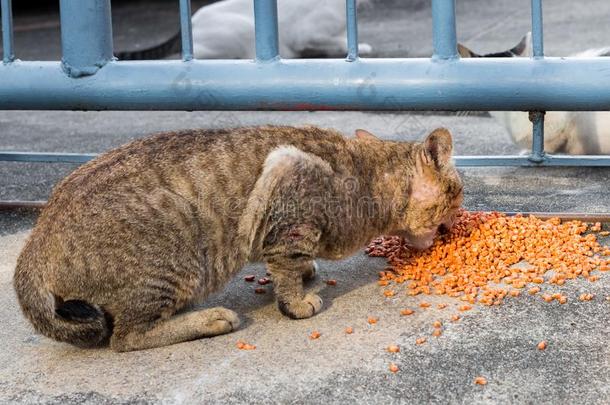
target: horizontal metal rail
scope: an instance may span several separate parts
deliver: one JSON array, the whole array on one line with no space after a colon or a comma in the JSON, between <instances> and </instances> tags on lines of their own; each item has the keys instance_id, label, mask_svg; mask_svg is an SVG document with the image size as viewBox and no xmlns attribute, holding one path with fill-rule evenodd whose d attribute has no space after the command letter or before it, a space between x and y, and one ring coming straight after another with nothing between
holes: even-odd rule
<instances>
[{"instance_id":1,"label":"horizontal metal rail","mask_svg":"<svg viewBox=\"0 0 610 405\"><path fill-rule=\"evenodd\" d=\"M544 159L536 161L529 156L519 155L493 156L458 156L454 157L455 164L459 167L515 166L531 167L544 166L585 166L589 167L610 166L610 156L586 155L577 156L559 155L553 155L545 154ZM97 154L58 153L28 152L16 152L0 152L0 161L22 162L61 163L84 163L94 158Z\"/></svg>"},{"instance_id":2,"label":"horizontal metal rail","mask_svg":"<svg viewBox=\"0 0 610 405\"><path fill-rule=\"evenodd\" d=\"M572 59L550 58L531 60L520 58L476 58L438 62L428 59L362 59L352 62L341 60L273 60L262 65L248 61L193 61L186 64L180 61L109 62L94 75L81 77L76 81L64 73L58 62L14 62L0 66L0 109L91 110L484 110L610 110L610 63L603 58ZM503 79L497 79L500 71Z\"/></svg>"}]
</instances>

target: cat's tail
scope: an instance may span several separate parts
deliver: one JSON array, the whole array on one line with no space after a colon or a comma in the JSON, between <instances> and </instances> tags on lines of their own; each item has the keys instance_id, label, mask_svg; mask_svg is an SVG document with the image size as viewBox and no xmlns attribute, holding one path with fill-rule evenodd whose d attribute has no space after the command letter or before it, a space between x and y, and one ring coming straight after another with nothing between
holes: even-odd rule
<instances>
[{"instance_id":1,"label":"cat's tail","mask_svg":"<svg viewBox=\"0 0 610 405\"><path fill-rule=\"evenodd\" d=\"M14 278L14 286L21 309L37 331L50 338L82 347L91 347L100 345L108 339L112 332L112 320L99 306L80 300L64 300L45 289L41 275L31 269L18 264Z\"/></svg>"},{"instance_id":2,"label":"cat's tail","mask_svg":"<svg viewBox=\"0 0 610 405\"><path fill-rule=\"evenodd\" d=\"M171 55L182 51L181 38L180 31L166 41L152 47L135 51L124 51L116 53L115 56L120 60L148 60L161 59Z\"/></svg>"}]
</instances>

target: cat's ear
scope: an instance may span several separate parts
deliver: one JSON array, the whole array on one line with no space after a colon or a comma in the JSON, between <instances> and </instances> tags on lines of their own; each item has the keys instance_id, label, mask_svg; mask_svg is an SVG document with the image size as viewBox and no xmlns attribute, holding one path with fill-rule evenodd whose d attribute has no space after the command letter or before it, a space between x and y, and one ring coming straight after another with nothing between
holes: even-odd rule
<instances>
[{"instance_id":1,"label":"cat's ear","mask_svg":"<svg viewBox=\"0 0 610 405\"><path fill-rule=\"evenodd\" d=\"M466 58L481 57L481 55L475 53L467 47L459 43L458 42L457 47L458 53L461 58Z\"/></svg>"},{"instance_id":2,"label":"cat's ear","mask_svg":"<svg viewBox=\"0 0 610 405\"><path fill-rule=\"evenodd\" d=\"M531 56L532 41L531 36L531 32L528 32L515 47L510 50L511 53L518 56Z\"/></svg>"},{"instance_id":3,"label":"cat's ear","mask_svg":"<svg viewBox=\"0 0 610 405\"><path fill-rule=\"evenodd\" d=\"M371 133L363 129L356 129L355 134L356 138L360 140L376 141L380 141L380 139Z\"/></svg>"},{"instance_id":4,"label":"cat's ear","mask_svg":"<svg viewBox=\"0 0 610 405\"><path fill-rule=\"evenodd\" d=\"M429 159L433 161L437 168L442 168L450 162L453 150L451 133L445 128L437 128L427 136L423 144L424 146L424 163L428 164L430 163Z\"/></svg>"}]
</instances>

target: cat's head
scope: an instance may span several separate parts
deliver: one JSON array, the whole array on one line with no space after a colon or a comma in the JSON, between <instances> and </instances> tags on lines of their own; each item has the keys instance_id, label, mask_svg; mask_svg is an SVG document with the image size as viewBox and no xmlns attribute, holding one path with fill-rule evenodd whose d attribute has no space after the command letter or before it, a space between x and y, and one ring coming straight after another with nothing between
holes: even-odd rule
<instances>
[{"instance_id":1,"label":"cat's head","mask_svg":"<svg viewBox=\"0 0 610 405\"><path fill-rule=\"evenodd\" d=\"M411 247L418 249L425 249L431 246L436 236L452 227L463 199L462 183L452 161L452 136L446 128L439 128L430 133L422 143L406 146L403 153L400 143L389 144L389 147L405 155L392 163L392 169L384 174L384 180L380 186L391 193L392 207L390 234L402 236ZM374 141L376 137L366 131L358 130L356 134L358 138Z\"/></svg>"},{"instance_id":2,"label":"cat's head","mask_svg":"<svg viewBox=\"0 0 610 405\"><path fill-rule=\"evenodd\" d=\"M492 57L527 57L532 56L532 45L531 32L528 32L515 47L505 51L493 53L485 54L479 54L474 52L467 47L461 44L457 44L460 57L465 58Z\"/></svg>"}]
</instances>

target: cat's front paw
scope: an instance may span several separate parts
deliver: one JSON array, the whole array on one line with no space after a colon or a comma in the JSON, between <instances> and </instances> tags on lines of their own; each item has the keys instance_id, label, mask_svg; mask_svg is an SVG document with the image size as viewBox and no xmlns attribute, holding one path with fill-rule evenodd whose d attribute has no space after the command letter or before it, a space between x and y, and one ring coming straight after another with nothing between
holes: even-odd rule
<instances>
[{"instance_id":1,"label":"cat's front paw","mask_svg":"<svg viewBox=\"0 0 610 405\"><path fill-rule=\"evenodd\" d=\"M302 278L304 281L308 281L314 279L319 269L319 267L316 261L312 261L302 272Z\"/></svg>"},{"instance_id":2,"label":"cat's front paw","mask_svg":"<svg viewBox=\"0 0 610 405\"><path fill-rule=\"evenodd\" d=\"M278 301L278 307L281 313L293 319L299 319L308 318L319 312L322 307L322 299L318 295L312 294L308 294L301 300L295 301L287 303L287 302Z\"/></svg>"}]
</instances>

